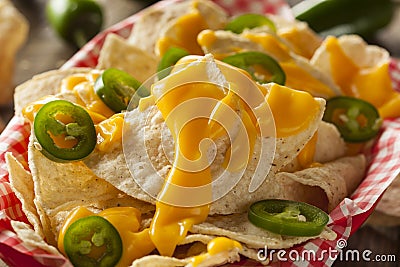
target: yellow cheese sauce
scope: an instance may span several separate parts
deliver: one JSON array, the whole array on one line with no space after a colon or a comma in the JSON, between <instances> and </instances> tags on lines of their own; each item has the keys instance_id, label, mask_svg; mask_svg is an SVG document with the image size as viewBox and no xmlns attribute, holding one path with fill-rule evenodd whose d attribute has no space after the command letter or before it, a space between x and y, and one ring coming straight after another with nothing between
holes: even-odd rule
<instances>
[{"instance_id":1,"label":"yellow cheese sauce","mask_svg":"<svg viewBox=\"0 0 400 267\"><path fill-rule=\"evenodd\" d=\"M111 151L115 146L115 144L120 143L122 139L122 135L124 120L124 115L121 113L119 113L114 115L108 119L104 120L95 126L96 131L98 139L98 143L96 147L101 151L106 151L104 152Z\"/></svg>"},{"instance_id":2,"label":"yellow cheese sauce","mask_svg":"<svg viewBox=\"0 0 400 267\"><path fill-rule=\"evenodd\" d=\"M282 68L286 75L286 86L294 89L306 91L315 96L320 96L326 98L332 97L335 95L331 88L324 83L319 80L315 78L307 71L300 67L293 61L286 62L281 62L280 64Z\"/></svg>"},{"instance_id":3,"label":"yellow cheese sauce","mask_svg":"<svg viewBox=\"0 0 400 267\"><path fill-rule=\"evenodd\" d=\"M208 257L215 255L219 253L228 252L235 249L242 250L242 247L240 243L234 240L224 237L217 237L213 239L207 244L207 252L191 258L190 261L193 267L195 267L199 265L205 261Z\"/></svg>"},{"instance_id":4,"label":"yellow cheese sauce","mask_svg":"<svg viewBox=\"0 0 400 267\"><path fill-rule=\"evenodd\" d=\"M315 51L320 45L322 41L320 37L311 30L300 30L296 28L298 27L293 27L292 29L277 33L278 35L289 42L293 47L295 53L304 57L310 60Z\"/></svg>"},{"instance_id":5,"label":"yellow cheese sauce","mask_svg":"<svg viewBox=\"0 0 400 267\"><path fill-rule=\"evenodd\" d=\"M88 110L92 112L100 115L106 118L111 117L114 113L100 98L96 93L94 89L94 83L100 73L95 71L85 74L74 74L64 79L61 84L61 92L70 91L74 92L74 93L78 99L78 104L85 107Z\"/></svg>"},{"instance_id":6,"label":"yellow cheese sauce","mask_svg":"<svg viewBox=\"0 0 400 267\"><path fill-rule=\"evenodd\" d=\"M140 211L132 207L117 207L106 209L98 213L94 213L86 208L84 207L78 207L70 213L65 220L63 226L59 232L57 244L59 250L65 255L64 246L64 242L63 242L65 234L70 225L81 218L94 215L102 217L109 221L117 230L122 240L123 248L122 256L116 267L122 267L129 266L132 262L134 260L149 254L155 248L150 239L149 230L146 229L139 231L141 220L141 216ZM92 252L96 254L96 251Z\"/></svg>"},{"instance_id":7,"label":"yellow cheese sauce","mask_svg":"<svg viewBox=\"0 0 400 267\"><path fill-rule=\"evenodd\" d=\"M260 44L263 48L269 55L273 55L276 60L280 62L285 61L290 61L291 59L290 53L290 49L276 38L274 35L267 33L244 33L243 36L244 37L250 40L255 43Z\"/></svg>"},{"instance_id":8,"label":"yellow cheese sauce","mask_svg":"<svg viewBox=\"0 0 400 267\"><path fill-rule=\"evenodd\" d=\"M271 87L266 99L271 109L275 122L277 137L287 137L301 132L305 130L318 111L319 107L318 103L309 93L301 91L294 90L284 86L273 84Z\"/></svg>"},{"instance_id":9,"label":"yellow cheese sauce","mask_svg":"<svg viewBox=\"0 0 400 267\"><path fill-rule=\"evenodd\" d=\"M209 204L211 201L211 194L209 195L205 205L194 207L184 207L172 205L163 202L166 194L168 198L169 183L180 186L191 187L211 185L211 175L209 167L201 167L208 166L208 161L204 154L199 151L200 143L203 139L209 138L210 134L207 118L195 118L182 127L179 124L179 116L184 114L178 114L172 119L168 118L173 109L186 100L201 97L215 97L215 92L218 92L214 85L203 83L198 83L179 86L171 90L158 100L156 104L168 126L174 138L175 144L175 156L173 165L165 181L163 188L159 194L156 206L156 212L150 227L150 232L151 238L157 249L161 255L172 256L177 244L182 241L193 224L201 223L206 220L209 210ZM178 197L189 197L187 196L175 196Z\"/></svg>"},{"instance_id":10,"label":"yellow cheese sauce","mask_svg":"<svg viewBox=\"0 0 400 267\"><path fill-rule=\"evenodd\" d=\"M315 132L315 133L311 139L307 143L300 152L297 157L298 162L301 168L303 169L311 167L318 166L319 164L315 162L314 163L314 159L316 148L318 137L318 132Z\"/></svg>"}]
</instances>

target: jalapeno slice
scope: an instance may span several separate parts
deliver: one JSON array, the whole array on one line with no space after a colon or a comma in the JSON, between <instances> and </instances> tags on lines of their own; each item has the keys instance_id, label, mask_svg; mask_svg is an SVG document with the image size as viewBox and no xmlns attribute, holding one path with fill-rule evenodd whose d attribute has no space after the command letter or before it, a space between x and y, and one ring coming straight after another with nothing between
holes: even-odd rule
<instances>
[{"instance_id":1,"label":"jalapeno slice","mask_svg":"<svg viewBox=\"0 0 400 267\"><path fill-rule=\"evenodd\" d=\"M55 100L43 105L36 115L34 121L34 131L35 137L41 148L41 152L47 157L52 160L63 162L83 159L91 153L95 147L97 139L94 124L91 118L85 109L68 101L62 100Z\"/></svg>"},{"instance_id":2,"label":"jalapeno slice","mask_svg":"<svg viewBox=\"0 0 400 267\"><path fill-rule=\"evenodd\" d=\"M334 124L337 128L346 142L364 142L369 140L376 136L379 132L382 121L376 108L368 102L357 98L345 96L339 96L330 99L327 101L326 108L323 118L323 120Z\"/></svg>"},{"instance_id":3,"label":"jalapeno slice","mask_svg":"<svg viewBox=\"0 0 400 267\"><path fill-rule=\"evenodd\" d=\"M126 110L130 100L135 94L144 97L149 95L148 91L143 89L139 90L137 89L141 88L141 83L129 74L124 71L114 68L109 68L102 73L97 79L95 83L94 88L98 96L102 99L105 104L115 112L121 112L122 110Z\"/></svg>"},{"instance_id":4,"label":"jalapeno slice","mask_svg":"<svg viewBox=\"0 0 400 267\"><path fill-rule=\"evenodd\" d=\"M270 19L263 15L259 14L244 14L238 16L232 20L226 25L225 30L231 31L238 34L242 33L245 29L250 29L266 25L267 26L274 32L276 32L276 28L275 25Z\"/></svg>"},{"instance_id":5,"label":"jalapeno slice","mask_svg":"<svg viewBox=\"0 0 400 267\"><path fill-rule=\"evenodd\" d=\"M169 75L171 70L170 67L171 67L176 64L178 60L185 56L189 55L189 53L184 49L176 47L170 47L165 53L161 59L157 69L158 75L158 77L160 80L164 78Z\"/></svg>"},{"instance_id":6,"label":"jalapeno slice","mask_svg":"<svg viewBox=\"0 0 400 267\"><path fill-rule=\"evenodd\" d=\"M64 250L71 262L75 267L100 266L102 267L115 266L121 258L123 250L121 237L115 227L105 219L99 216L89 216L80 219L71 224L65 233L64 242Z\"/></svg>"},{"instance_id":7,"label":"jalapeno slice","mask_svg":"<svg viewBox=\"0 0 400 267\"><path fill-rule=\"evenodd\" d=\"M262 200L252 204L249 209L248 216L249 221L256 226L277 234L292 236L316 236L320 234L329 220L329 216L325 212L314 206L301 202L277 199L268 199L266 200Z\"/></svg>"},{"instance_id":8,"label":"jalapeno slice","mask_svg":"<svg viewBox=\"0 0 400 267\"><path fill-rule=\"evenodd\" d=\"M246 52L239 53L226 57L222 61L224 62L242 69L250 73L253 78L261 83L274 82L281 85L285 85L286 76L283 70L277 61L268 55L261 52L252 51ZM272 76L268 79L264 78L263 80L260 76L265 76L265 73L261 75L260 71L257 71L257 67L262 67L262 72L266 72Z\"/></svg>"}]
</instances>

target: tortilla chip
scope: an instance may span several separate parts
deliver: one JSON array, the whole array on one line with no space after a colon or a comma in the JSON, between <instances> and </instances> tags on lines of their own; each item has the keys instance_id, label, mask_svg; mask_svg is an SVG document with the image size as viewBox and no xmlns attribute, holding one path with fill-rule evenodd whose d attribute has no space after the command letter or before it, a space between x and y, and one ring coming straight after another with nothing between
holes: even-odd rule
<instances>
[{"instance_id":1,"label":"tortilla chip","mask_svg":"<svg viewBox=\"0 0 400 267\"><path fill-rule=\"evenodd\" d=\"M155 73L156 73L158 60L154 55L142 50L135 45L132 45L128 43L121 37L115 34L109 34L106 38L103 46L100 52L98 64L95 68L101 69L105 69L113 67L127 72L140 82L144 82Z\"/></svg>"},{"instance_id":2,"label":"tortilla chip","mask_svg":"<svg viewBox=\"0 0 400 267\"><path fill-rule=\"evenodd\" d=\"M131 267L167 267L188 266L192 266L191 261L192 257L187 257L182 259L174 257L170 257L155 255L148 255L136 260L132 263ZM220 266L227 263L232 263L240 260L239 249L232 249L234 250L225 251L212 255L207 254L207 255L197 266L201 267L205 267Z\"/></svg>"},{"instance_id":3,"label":"tortilla chip","mask_svg":"<svg viewBox=\"0 0 400 267\"><path fill-rule=\"evenodd\" d=\"M212 2L207 0L201 1L184 1L170 5L166 8L156 5L146 9L140 18L136 23L128 40L129 43L134 45L150 54L155 54L155 49L157 41L165 32L167 28L171 27L175 20L184 15L189 13L194 5L199 10L200 14L207 18L207 22L211 28L220 27L227 19L227 14L221 7Z\"/></svg>"},{"instance_id":4,"label":"tortilla chip","mask_svg":"<svg viewBox=\"0 0 400 267\"><path fill-rule=\"evenodd\" d=\"M211 1L206 1L188 1L190 4L184 14L172 20L165 25L158 36L155 46L155 55L162 56L168 47L179 46L183 43L185 44L190 43L192 44L183 48L188 49L189 53L196 54L201 54L201 48L197 42L197 34L201 31L207 29L215 30L224 28L228 20L226 12ZM190 14L198 14L204 21L197 22L190 19L188 23L192 24L189 29L182 28L182 19L186 19L185 16ZM158 40L166 41L169 46L159 45ZM186 34L183 36L181 31L185 31ZM197 45L197 48L192 47Z\"/></svg>"},{"instance_id":5,"label":"tortilla chip","mask_svg":"<svg viewBox=\"0 0 400 267\"><path fill-rule=\"evenodd\" d=\"M325 210L330 211L336 207L344 198L348 196L354 191L365 176L366 166L366 160L364 155L359 155L357 156L340 158L334 161L322 165L322 166L305 169L294 173L281 172L276 175L277 180L289 178L299 183L312 187L319 187L325 191L328 203L323 204L320 200L325 197L316 195L318 191L314 190L314 194L310 194L305 188L304 195L309 200L303 199L299 199L296 197L301 197L301 194L297 194L291 191L294 190L300 190L301 187L294 186L286 187L286 194L285 198L291 199L299 201L304 201L317 206Z\"/></svg>"},{"instance_id":6,"label":"tortilla chip","mask_svg":"<svg viewBox=\"0 0 400 267\"><path fill-rule=\"evenodd\" d=\"M317 163L324 163L332 161L344 156L345 156L347 148L345 143L341 135L336 126L330 123L324 122L326 121L321 121L317 130L317 139L313 161ZM297 156L293 161L288 164L279 170L282 172L294 172L302 169L298 161Z\"/></svg>"},{"instance_id":7,"label":"tortilla chip","mask_svg":"<svg viewBox=\"0 0 400 267\"><path fill-rule=\"evenodd\" d=\"M35 195L34 194L34 185L33 181L32 176L29 172L25 170L21 163L8 151L5 156L7 167L9 173L10 185L15 194L22 204L22 210L26 216L28 220L32 225L35 231L39 236L44 237L43 230L34 202Z\"/></svg>"},{"instance_id":8,"label":"tortilla chip","mask_svg":"<svg viewBox=\"0 0 400 267\"><path fill-rule=\"evenodd\" d=\"M88 68L72 68L65 70L53 70L39 74L35 76L30 80L16 87L14 97L15 114L20 115L23 108L32 102L37 100L42 97L49 95L54 95L59 93L61 82L64 78L70 75L77 73L87 73L92 70Z\"/></svg>"},{"instance_id":9,"label":"tortilla chip","mask_svg":"<svg viewBox=\"0 0 400 267\"><path fill-rule=\"evenodd\" d=\"M42 237L38 235L36 231L32 230L30 226L25 223L17 221L11 221L11 225L19 238L22 240L23 244L27 246L28 247L32 247L39 248L48 252L54 255L61 256L61 253L55 247L50 245L44 241Z\"/></svg>"},{"instance_id":10,"label":"tortilla chip","mask_svg":"<svg viewBox=\"0 0 400 267\"><path fill-rule=\"evenodd\" d=\"M390 56L388 52L384 49L380 47L373 45L368 45L360 36L354 35L344 35L337 38L341 48L346 55L351 58L354 63L361 68L369 68L377 66L385 63L390 60ZM309 63L318 68L323 72L331 76L332 71L330 65L329 53L327 51L326 44L324 41L321 46L317 50Z\"/></svg>"},{"instance_id":11,"label":"tortilla chip","mask_svg":"<svg viewBox=\"0 0 400 267\"><path fill-rule=\"evenodd\" d=\"M316 50L322 43L322 38L316 34L313 30L309 28L308 24L302 21L296 20L288 20L280 16L270 15L269 17L274 23L276 27L277 31L277 35L290 44L293 49L295 53L305 57L305 58L310 59L313 55Z\"/></svg>"},{"instance_id":12,"label":"tortilla chip","mask_svg":"<svg viewBox=\"0 0 400 267\"><path fill-rule=\"evenodd\" d=\"M190 248L184 252L186 252L184 257L195 256L202 253L207 252L207 248L206 246L210 241L216 237L218 237L214 235L198 234L189 233L185 238L179 245L180 246L187 244L192 244ZM244 256L249 259L254 259L252 260L258 261L265 265L269 263L269 259L268 258L264 260L260 259L257 255L258 249L250 248L245 244L241 243L242 249L238 251L239 254ZM180 257L176 256L179 258L184 258Z\"/></svg>"},{"instance_id":13,"label":"tortilla chip","mask_svg":"<svg viewBox=\"0 0 400 267\"><path fill-rule=\"evenodd\" d=\"M35 147L32 135L28 150L29 164L33 177L35 192L35 202L44 230L45 237L49 244L55 244L56 238L64 219L72 209L78 206L86 206L92 209L102 210L109 207L118 206L132 206L137 208L144 213L151 211L154 207L124 194L113 186L97 176L81 162L59 163L49 160L39 151Z\"/></svg>"},{"instance_id":14,"label":"tortilla chip","mask_svg":"<svg viewBox=\"0 0 400 267\"><path fill-rule=\"evenodd\" d=\"M178 259L173 257L169 257L157 255L148 255L136 260L132 263L131 267L172 267L185 266L189 263L189 259Z\"/></svg>"},{"instance_id":15,"label":"tortilla chip","mask_svg":"<svg viewBox=\"0 0 400 267\"><path fill-rule=\"evenodd\" d=\"M224 236L232 239L244 244L249 248L256 249L267 247L269 249L281 249L293 247L293 246L315 238L322 238L328 240L334 240L336 237L336 233L327 227L325 227L321 234L315 237L298 237L278 235L255 226L247 219L247 211L246 213L218 216L209 216L205 222L200 224L194 225L190 231L192 233L216 236Z\"/></svg>"},{"instance_id":16,"label":"tortilla chip","mask_svg":"<svg viewBox=\"0 0 400 267\"><path fill-rule=\"evenodd\" d=\"M314 161L322 163L329 162L344 156L346 152L346 145L340 133L335 125L322 121L321 122L318 128L317 135L318 135L317 140Z\"/></svg>"}]
</instances>

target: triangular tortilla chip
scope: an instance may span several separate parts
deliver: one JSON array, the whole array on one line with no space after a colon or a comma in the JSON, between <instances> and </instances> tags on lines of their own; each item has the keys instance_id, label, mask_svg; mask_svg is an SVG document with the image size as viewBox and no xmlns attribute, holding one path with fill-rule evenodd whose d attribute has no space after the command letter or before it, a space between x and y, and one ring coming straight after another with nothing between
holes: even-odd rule
<instances>
[{"instance_id":1,"label":"triangular tortilla chip","mask_svg":"<svg viewBox=\"0 0 400 267\"><path fill-rule=\"evenodd\" d=\"M364 154L352 157L344 157L317 167L309 168L299 171L293 173L281 172L276 175L276 179L289 179L310 187L319 187L325 192L328 203L323 203L319 200L325 198L314 189L312 195L307 187L304 196L308 199L301 199L299 194L295 194L292 190L299 190L301 187L294 185L290 187L287 187L287 198L299 201L305 201L313 204L325 210L330 211L336 207L344 198L348 196L354 191L365 176L366 166L366 160Z\"/></svg>"},{"instance_id":2,"label":"triangular tortilla chip","mask_svg":"<svg viewBox=\"0 0 400 267\"><path fill-rule=\"evenodd\" d=\"M156 72L158 60L153 54L150 54L145 51L140 49L135 45L131 45L122 38L115 34L108 34L100 52L98 64L95 68L101 69L105 69L113 67L127 72L140 82L144 82L152 75Z\"/></svg>"},{"instance_id":3,"label":"triangular tortilla chip","mask_svg":"<svg viewBox=\"0 0 400 267\"><path fill-rule=\"evenodd\" d=\"M27 217L28 220L32 225L35 231L38 235L42 237L44 236L42 226L34 202L35 195L34 194L34 185L33 181L32 176L29 172L25 170L21 163L9 152L7 152L6 157L7 168L9 173L10 185L12 189L15 193L17 197L22 203L22 210Z\"/></svg>"}]
</instances>

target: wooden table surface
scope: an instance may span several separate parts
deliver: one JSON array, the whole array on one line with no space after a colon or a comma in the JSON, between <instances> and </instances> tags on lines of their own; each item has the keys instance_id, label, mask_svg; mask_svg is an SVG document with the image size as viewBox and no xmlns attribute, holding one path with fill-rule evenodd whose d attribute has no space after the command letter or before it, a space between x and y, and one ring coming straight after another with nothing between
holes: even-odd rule
<instances>
[{"instance_id":1,"label":"wooden table surface","mask_svg":"<svg viewBox=\"0 0 400 267\"><path fill-rule=\"evenodd\" d=\"M76 51L57 38L45 20L44 9L45 0L13 0L14 5L24 14L29 21L30 25L30 30L29 37L26 43L19 53L17 58L15 74L15 84L19 84L29 79L34 75L51 69L55 69L59 67L76 52ZM357 250L361 252L367 250L372 252L371 257L374 255L396 255L396 262L367 262L361 259L358 261L336 261L333 265L337 267L348 266L400 266L400 227L386 227L366 224L361 228L349 239L346 250ZM136 1L132 0L114 0L112 1L98 0L104 5L108 2L105 12L106 20L105 27L109 26L134 13L148 5L150 1L140 0ZM379 33L374 42L387 48L395 58L400 56L400 12L396 12L395 18L389 27ZM0 107L0 115L6 122L12 117L12 102L9 105ZM288 1L292 3L297 1ZM396 9L400 10L398 6Z\"/></svg>"}]
</instances>

